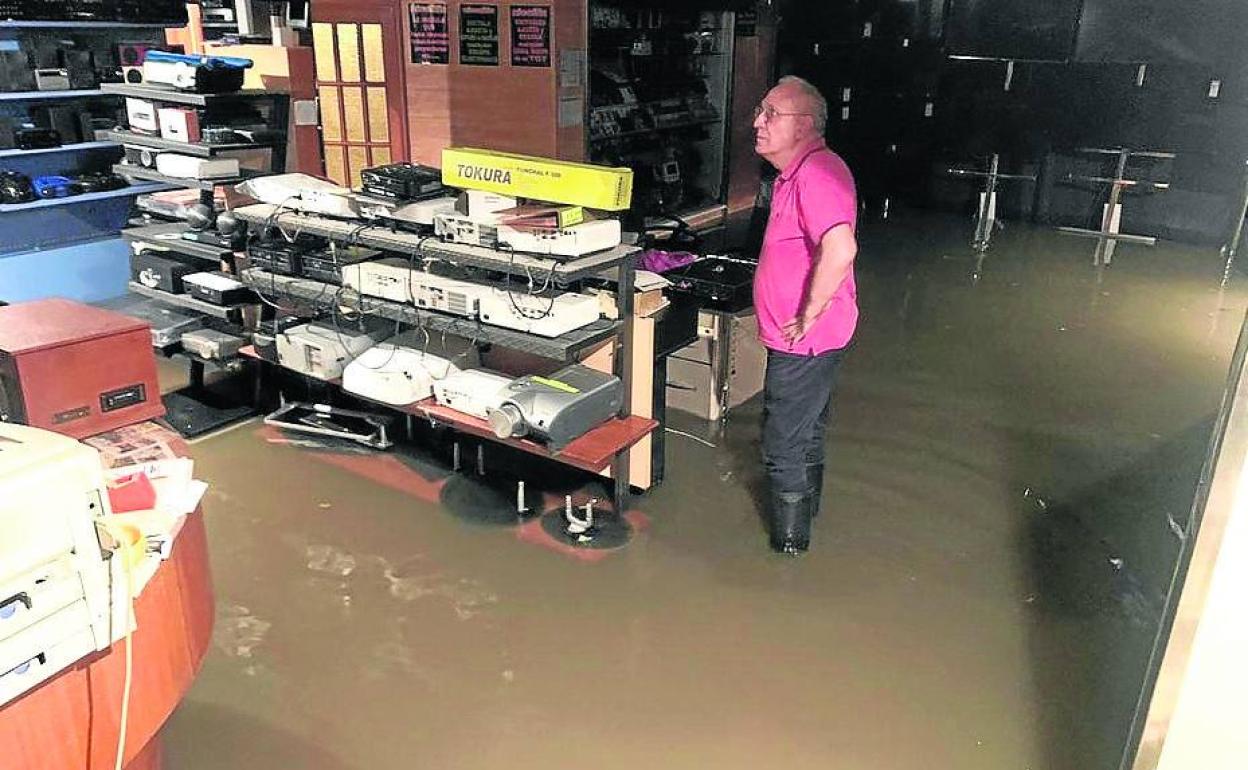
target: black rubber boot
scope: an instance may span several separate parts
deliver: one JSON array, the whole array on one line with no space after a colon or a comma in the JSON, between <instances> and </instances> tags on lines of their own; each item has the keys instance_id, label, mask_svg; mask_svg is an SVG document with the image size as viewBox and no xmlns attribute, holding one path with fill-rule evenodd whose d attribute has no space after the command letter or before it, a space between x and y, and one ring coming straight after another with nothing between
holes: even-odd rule
<instances>
[{"instance_id":1,"label":"black rubber boot","mask_svg":"<svg viewBox=\"0 0 1248 770\"><path fill-rule=\"evenodd\" d=\"M809 550L811 519L810 497L804 493L793 493L773 492L771 496L771 528L770 543L773 550L778 553L797 555Z\"/></svg>"},{"instance_id":2,"label":"black rubber boot","mask_svg":"<svg viewBox=\"0 0 1248 770\"><path fill-rule=\"evenodd\" d=\"M824 481L824 464L820 463L819 465L807 465L807 473L808 491L810 498L810 507L811 517L814 518L819 515L821 508L821 498Z\"/></svg>"}]
</instances>

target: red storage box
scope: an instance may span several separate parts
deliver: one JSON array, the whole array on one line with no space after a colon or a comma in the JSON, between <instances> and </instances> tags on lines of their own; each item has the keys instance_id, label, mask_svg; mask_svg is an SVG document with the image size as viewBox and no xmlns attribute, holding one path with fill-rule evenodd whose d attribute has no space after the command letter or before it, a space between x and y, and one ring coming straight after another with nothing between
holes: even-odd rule
<instances>
[{"instance_id":1,"label":"red storage box","mask_svg":"<svg viewBox=\"0 0 1248 770\"><path fill-rule=\"evenodd\" d=\"M145 322L118 313L63 299L48 299L0 307L0 420L30 425L81 438L164 415L149 328Z\"/></svg>"}]
</instances>

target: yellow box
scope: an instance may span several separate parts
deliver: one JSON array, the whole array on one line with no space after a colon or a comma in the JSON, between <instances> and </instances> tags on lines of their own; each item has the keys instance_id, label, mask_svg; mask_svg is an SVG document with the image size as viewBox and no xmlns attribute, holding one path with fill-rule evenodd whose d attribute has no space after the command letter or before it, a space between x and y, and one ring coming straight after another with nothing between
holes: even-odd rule
<instances>
[{"instance_id":1,"label":"yellow box","mask_svg":"<svg viewBox=\"0 0 1248 770\"><path fill-rule=\"evenodd\" d=\"M483 190L526 199L583 206L587 208L612 211L627 210L631 203L633 174L631 169L600 166L477 149L451 147L442 150L442 180L445 185L463 189Z\"/></svg>"}]
</instances>

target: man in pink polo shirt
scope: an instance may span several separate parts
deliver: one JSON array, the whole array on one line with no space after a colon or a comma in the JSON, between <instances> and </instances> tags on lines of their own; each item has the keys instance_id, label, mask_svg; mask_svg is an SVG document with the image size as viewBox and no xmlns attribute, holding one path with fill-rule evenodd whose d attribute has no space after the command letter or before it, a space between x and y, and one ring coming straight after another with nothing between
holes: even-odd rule
<instances>
[{"instance_id":1,"label":"man in pink polo shirt","mask_svg":"<svg viewBox=\"0 0 1248 770\"><path fill-rule=\"evenodd\" d=\"M811 518L818 513L824 472L824 446L836 371L858 320L853 264L857 251L855 232L857 207L854 180L847 166L823 141L828 106L816 88L801 78L785 77L768 93L755 111L756 151L780 172L774 184L770 212L754 283L754 298L761 341L768 351L764 396L763 453L770 484L770 542L775 551L797 555L809 547Z\"/></svg>"}]
</instances>

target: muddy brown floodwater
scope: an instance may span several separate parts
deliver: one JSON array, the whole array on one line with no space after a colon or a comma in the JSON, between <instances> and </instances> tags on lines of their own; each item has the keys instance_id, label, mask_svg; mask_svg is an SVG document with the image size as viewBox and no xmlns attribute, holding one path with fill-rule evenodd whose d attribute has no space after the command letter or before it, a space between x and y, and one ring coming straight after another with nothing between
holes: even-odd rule
<instances>
[{"instance_id":1,"label":"muddy brown floodwater","mask_svg":"<svg viewBox=\"0 0 1248 770\"><path fill-rule=\"evenodd\" d=\"M747 404L719 431L675 414L672 425L707 437L715 448L669 434L667 482L636 502L649 521L628 546L596 561L581 560L518 536L515 528L474 524L440 506L436 487L452 483L435 458L409 460L430 483L421 495L362 477L354 465L330 463L252 423L196 442L198 474L212 483L205 505L218 607L214 644L201 675L165 730L166 766L180 770L409 770L413 768L810 768L846 770L1110 770L1117 766L1178 546L1169 523L1185 521L1245 307L1245 281L1236 274L1221 293L1222 264L1214 248L1124 246L1098 283L1090 242L1020 225L1000 234L973 284L965 221L932 215L864 227L859 268L864 323L838 392L824 505L809 555L793 561L770 554L754 504L759 480L757 404Z\"/></svg>"}]
</instances>

